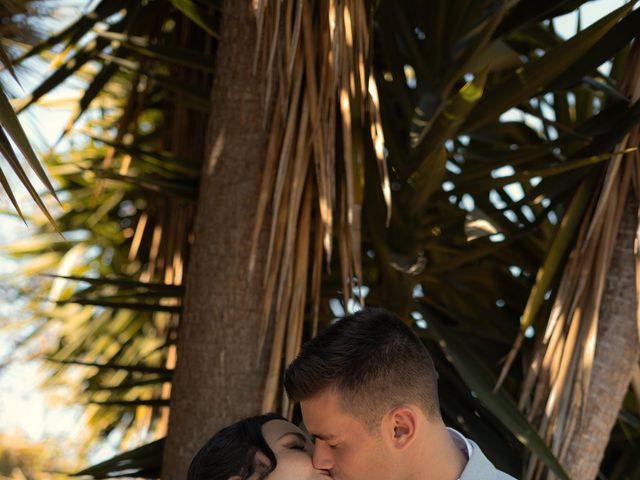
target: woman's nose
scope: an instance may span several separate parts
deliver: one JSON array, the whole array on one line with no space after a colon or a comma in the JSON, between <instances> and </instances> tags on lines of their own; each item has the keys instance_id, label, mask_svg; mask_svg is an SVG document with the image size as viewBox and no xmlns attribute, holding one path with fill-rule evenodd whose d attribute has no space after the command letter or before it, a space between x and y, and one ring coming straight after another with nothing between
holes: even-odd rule
<instances>
[{"instance_id":1,"label":"woman's nose","mask_svg":"<svg viewBox=\"0 0 640 480\"><path fill-rule=\"evenodd\" d=\"M321 470L331 470L333 467L333 459L329 448L320 440L316 440L315 446L312 459L315 468Z\"/></svg>"}]
</instances>

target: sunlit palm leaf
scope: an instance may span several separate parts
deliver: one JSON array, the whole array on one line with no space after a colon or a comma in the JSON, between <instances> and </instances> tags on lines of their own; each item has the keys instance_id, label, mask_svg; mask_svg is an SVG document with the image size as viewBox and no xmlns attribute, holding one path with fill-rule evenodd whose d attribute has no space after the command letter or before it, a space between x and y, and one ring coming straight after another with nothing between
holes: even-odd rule
<instances>
[{"instance_id":1,"label":"sunlit palm leaf","mask_svg":"<svg viewBox=\"0 0 640 480\"><path fill-rule=\"evenodd\" d=\"M164 438L138 448L118 455L106 461L93 466L76 473L72 476L91 476L96 479L125 477L156 478L160 477L160 466L162 462L162 454L164 446Z\"/></svg>"},{"instance_id":2,"label":"sunlit palm leaf","mask_svg":"<svg viewBox=\"0 0 640 480\"><path fill-rule=\"evenodd\" d=\"M33 171L51 195L57 200L55 191L49 179L35 153L7 97L0 87L0 150L31 196L38 206L55 227L56 224L31 181L24 172L14 151L13 143L15 144L26 160ZM2 183L18 213L23 217L10 187L3 174Z\"/></svg>"}]
</instances>

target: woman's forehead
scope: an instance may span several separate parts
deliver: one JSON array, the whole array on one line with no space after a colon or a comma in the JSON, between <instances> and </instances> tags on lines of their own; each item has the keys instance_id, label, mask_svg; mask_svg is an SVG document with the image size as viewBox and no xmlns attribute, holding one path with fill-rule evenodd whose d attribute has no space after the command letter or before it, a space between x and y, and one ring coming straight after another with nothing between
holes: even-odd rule
<instances>
[{"instance_id":1,"label":"woman's forehead","mask_svg":"<svg viewBox=\"0 0 640 480\"><path fill-rule=\"evenodd\" d=\"M303 434L303 432L295 425L285 420L277 419L266 422L262 427L262 433L268 443L276 442L277 441L284 436L288 434Z\"/></svg>"}]
</instances>

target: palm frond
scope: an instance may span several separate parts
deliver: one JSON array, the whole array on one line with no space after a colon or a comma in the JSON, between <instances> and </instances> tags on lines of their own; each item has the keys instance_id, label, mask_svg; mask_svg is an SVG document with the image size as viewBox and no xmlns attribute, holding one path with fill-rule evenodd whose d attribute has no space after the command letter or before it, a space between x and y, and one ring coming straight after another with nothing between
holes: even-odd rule
<instances>
[{"instance_id":1,"label":"palm frond","mask_svg":"<svg viewBox=\"0 0 640 480\"><path fill-rule=\"evenodd\" d=\"M371 9L362 1L322 1L313 2L259 2L258 10L259 49L262 53L260 66L269 72L269 88L276 88L278 101L269 114L270 142L259 202L259 211L254 230L250 269L255 265L258 238L269 204L273 210L265 282L263 321L260 337L265 339L271 312L277 320L263 402L263 411L276 409L280 392L279 382L282 357L287 364L295 357L301 344L307 292L307 279L310 269L319 272L323 261L322 251L310 256L313 226L318 225L314 236L321 239L325 259L330 263L336 240L338 244L343 291L345 302L362 279L360 252L365 152L372 139L389 214L391 200L389 183L384 156L384 134L381 127L376 83L371 73L370 40ZM315 281L311 297L319 301L319 283ZM283 399L282 411L289 411L288 403ZM287 27L281 32L281 18Z\"/></svg>"}]
</instances>

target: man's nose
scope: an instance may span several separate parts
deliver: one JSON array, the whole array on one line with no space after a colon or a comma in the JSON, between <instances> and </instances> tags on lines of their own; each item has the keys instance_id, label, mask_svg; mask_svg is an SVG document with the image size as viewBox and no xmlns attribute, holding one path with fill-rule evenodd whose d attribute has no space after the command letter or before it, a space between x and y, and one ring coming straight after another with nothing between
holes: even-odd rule
<instances>
[{"instance_id":1,"label":"man's nose","mask_svg":"<svg viewBox=\"0 0 640 480\"><path fill-rule=\"evenodd\" d=\"M316 440L315 445L314 451L312 459L314 467L320 470L331 470L333 467L333 460L331 452L329 447L324 442L320 440Z\"/></svg>"}]
</instances>

